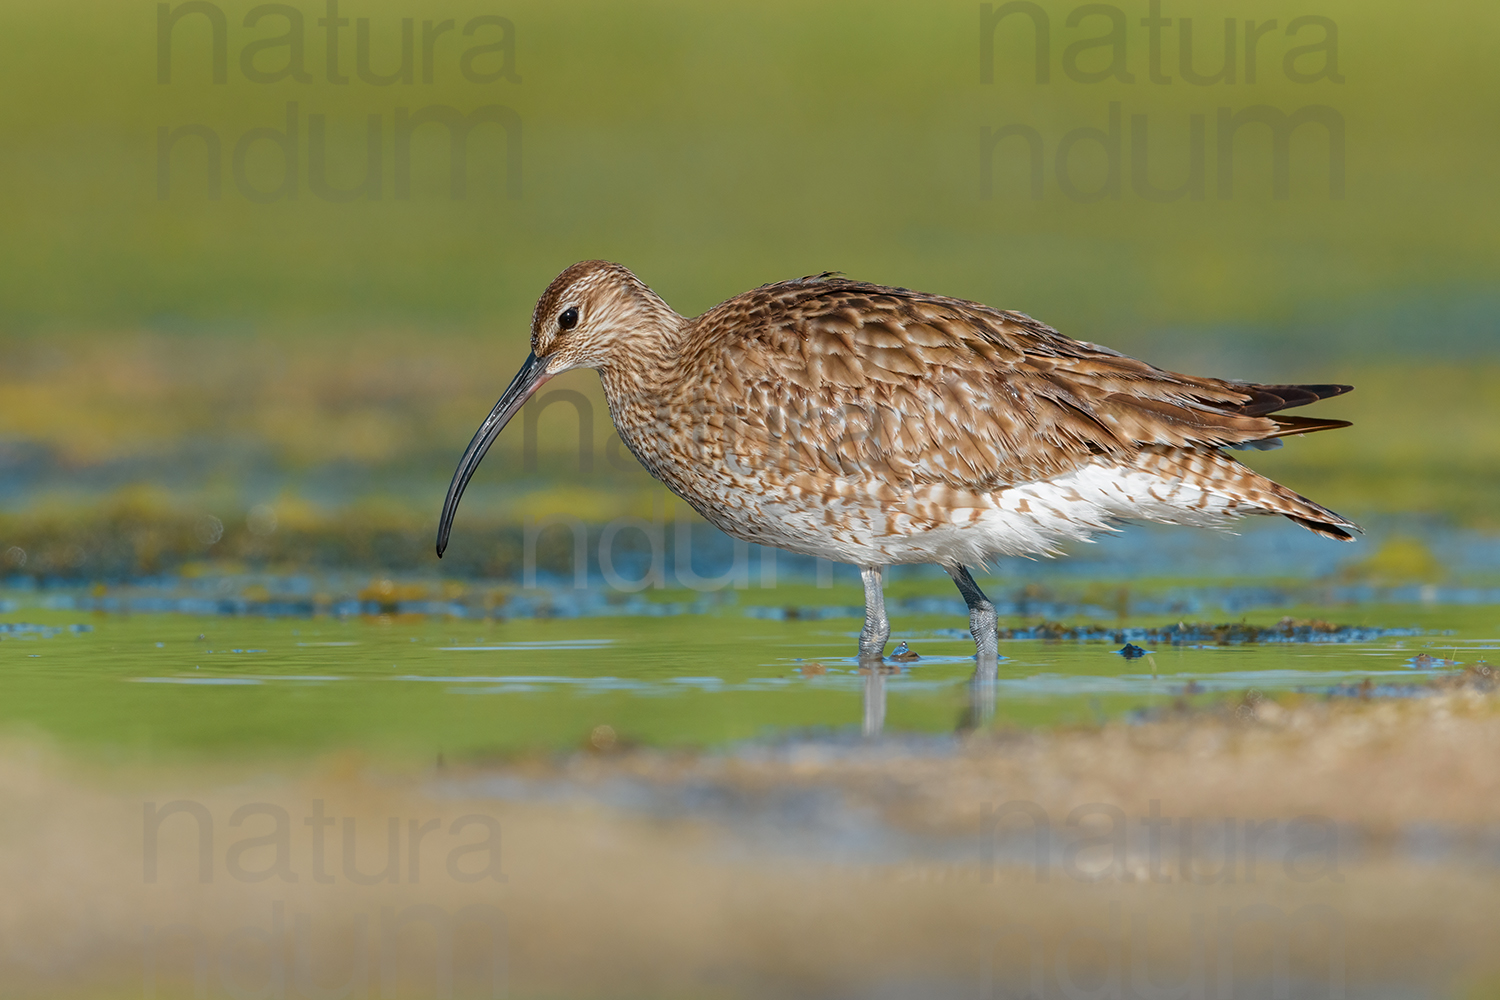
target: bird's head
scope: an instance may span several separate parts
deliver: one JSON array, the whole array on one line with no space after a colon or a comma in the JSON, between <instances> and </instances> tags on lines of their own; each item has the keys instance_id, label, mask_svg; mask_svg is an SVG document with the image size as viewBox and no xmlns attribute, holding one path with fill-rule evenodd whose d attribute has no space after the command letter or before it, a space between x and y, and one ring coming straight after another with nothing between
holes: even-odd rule
<instances>
[{"instance_id":1,"label":"bird's head","mask_svg":"<svg viewBox=\"0 0 1500 1000\"><path fill-rule=\"evenodd\" d=\"M446 497L439 528L437 554L442 556L460 497L484 455L512 417L549 378L576 368L610 369L639 363L644 358L660 355L684 320L624 266L595 259L574 264L553 280L536 305L532 318L530 355L473 438L459 463Z\"/></svg>"},{"instance_id":2,"label":"bird's head","mask_svg":"<svg viewBox=\"0 0 1500 1000\"><path fill-rule=\"evenodd\" d=\"M593 260L577 263L561 273L541 296L533 313L531 335L532 355L544 364L548 377L575 368L606 368L625 357L634 357L637 351L656 345L682 319L628 269L610 262Z\"/></svg>"}]
</instances>

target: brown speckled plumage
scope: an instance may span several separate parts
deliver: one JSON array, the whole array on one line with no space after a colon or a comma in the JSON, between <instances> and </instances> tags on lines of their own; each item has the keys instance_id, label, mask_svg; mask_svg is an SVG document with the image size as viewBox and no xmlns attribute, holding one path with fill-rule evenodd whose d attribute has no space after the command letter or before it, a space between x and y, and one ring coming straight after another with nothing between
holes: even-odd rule
<instances>
[{"instance_id":1,"label":"brown speckled plumage","mask_svg":"<svg viewBox=\"0 0 1500 1000\"><path fill-rule=\"evenodd\" d=\"M573 367L598 369L619 435L647 469L711 522L732 536L869 567L935 561L953 570L995 554L1051 554L1060 540L1085 537L1123 518L1210 525L1246 513L1280 514L1321 534L1348 541L1353 523L1242 465L1220 449L1275 444L1282 436L1345 426L1346 422L1277 415L1279 411L1345 392L1343 385L1259 385L1171 373L1102 347L1069 338L1024 315L958 299L852 281L831 273L768 285L734 297L692 320L680 316L620 265L588 260L565 270L542 295L533 318L531 374L515 408L545 379ZM475 440L498 433L505 398ZM454 477L458 493L471 472L477 456Z\"/></svg>"}]
</instances>

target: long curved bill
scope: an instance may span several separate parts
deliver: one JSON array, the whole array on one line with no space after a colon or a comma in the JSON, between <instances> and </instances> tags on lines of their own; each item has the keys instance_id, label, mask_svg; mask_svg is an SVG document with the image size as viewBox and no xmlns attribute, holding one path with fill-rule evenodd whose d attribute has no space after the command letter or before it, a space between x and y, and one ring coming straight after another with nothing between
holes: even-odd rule
<instances>
[{"instance_id":1,"label":"long curved bill","mask_svg":"<svg viewBox=\"0 0 1500 1000\"><path fill-rule=\"evenodd\" d=\"M462 457L447 492L441 516L436 545L437 556L441 559L447 546L454 516L462 494L485 454L507 424L541 385L551 377L545 370L545 362L541 361L532 353L476 433Z\"/></svg>"}]
</instances>

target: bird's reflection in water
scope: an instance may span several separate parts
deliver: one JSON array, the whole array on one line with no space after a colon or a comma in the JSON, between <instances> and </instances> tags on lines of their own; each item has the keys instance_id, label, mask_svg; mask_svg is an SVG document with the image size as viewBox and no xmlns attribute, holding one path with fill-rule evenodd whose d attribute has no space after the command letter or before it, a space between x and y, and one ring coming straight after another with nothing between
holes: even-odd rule
<instances>
[{"instance_id":1,"label":"bird's reflection in water","mask_svg":"<svg viewBox=\"0 0 1500 1000\"><path fill-rule=\"evenodd\" d=\"M884 725L886 710L886 687L885 680L888 675L899 673L900 668L887 664L883 661L860 669L864 676L863 697L863 736L870 737L881 735Z\"/></svg>"},{"instance_id":2,"label":"bird's reflection in water","mask_svg":"<svg viewBox=\"0 0 1500 1000\"><path fill-rule=\"evenodd\" d=\"M977 659L975 671L969 682L967 704L957 726L959 733L983 728L991 722L996 712L998 660L995 656L984 656ZM862 668L860 672L864 676L863 695L863 736L868 737L879 736L883 731L886 713L886 677L902 672L901 667L882 662Z\"/></svg>"},{"instance_id":3,"label":"bird's reflection in water","mask_svg":"<svg viewBox=\"0 0 1500 1000\"><path fill-rule=\"evenodd\" d=\"M983 729L990 724L996 712L998 661L996 656L980 656L976 663L976 670L969 683L967 711L960 719L958 727L959 731Z\"/></svg>"}]
</instances>

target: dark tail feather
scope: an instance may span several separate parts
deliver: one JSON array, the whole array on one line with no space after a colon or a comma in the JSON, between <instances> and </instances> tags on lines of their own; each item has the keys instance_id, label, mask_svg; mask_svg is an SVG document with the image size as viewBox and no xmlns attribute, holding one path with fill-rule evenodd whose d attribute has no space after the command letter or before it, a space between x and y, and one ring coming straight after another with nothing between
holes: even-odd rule
<instances>
[{"instance_id":1,"label":"dark tail feather","mask_svg":"<svg viewBox=\"0 0 1500 1000\"><path fill-rule=\"evenodd\" d=\"M1338 525L1325 522L1321 522L1290 514L1284 514L1288 519L1317 534L1340 541L1351 542L1355 540L1351 533ZM1355 524L1348 525L1356 531L1360 530Z\"/></svg>"},{"instance_id":2,"label":"dark tail feather","mask_svg":"<svg viewBox=\"0 0 1500 1000\"><path fill-rule=\"evenodd\" d=\"M1297 416L1268 416L1281 410L1298 407L1349 392L1354 387L1341 384L1269 385L1236 383L1234 388L1252 397L1237 410L1247 416L1268 418L1275 426L1275 430L1261 438L1242 443L1241 447L1264 448L1278 446L1282 437L1352 426L1349 421ZM1269 480L1264 480L1283 503L1265 504L1268 509L1317 534L1340 541L1351 542L1355 540L1351 532L1362 532L1359 526L1338 514Z\"/></svg>"},{"instance_id":3,"label":"dark tail feather","mask_svg":"<svg viewBox=\"0 0 1500 1000\"><path fill-rule=\"evenodd\" d=\"M1313 432L1347 427L1352 425L1350 421L1302 417L1284 417L1279 416L1269 418L1276 423L1278 429L1263 440Z\"/></svg>"},{"instance_id":4,"label":"dark tail feather","mask_svg":"<svg viewBox=\"0 0 1500 1000\"><path fill-rule=\"evenodd\" d=\"M1235 388L1251 396L1250 400L1237 409L1246 416L1263 416L1286 409L1295 408L1352 391L1353 386L1336 384L1280 385L1237 384Z\"/></svg>"}]
</instances>

